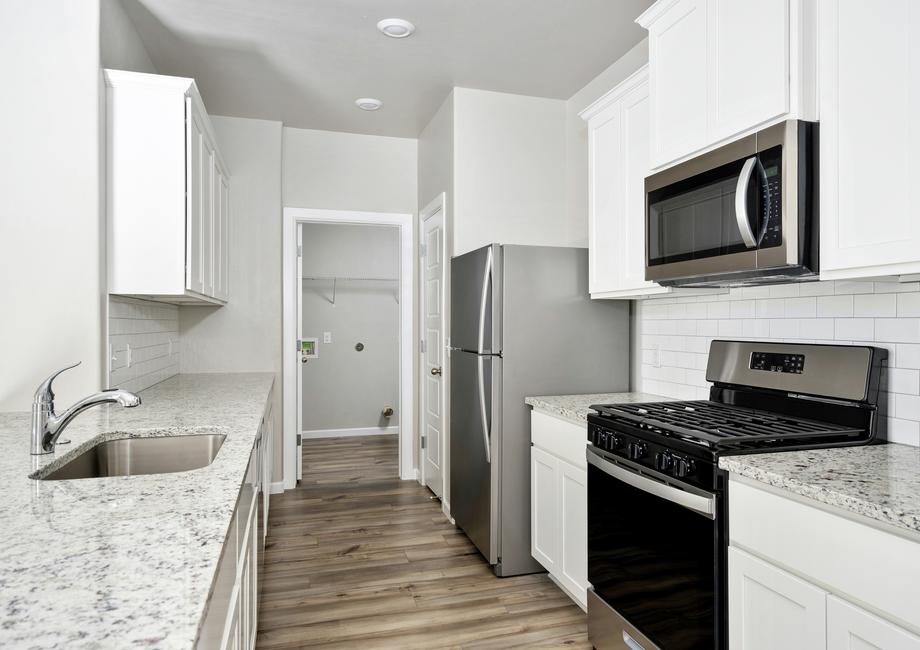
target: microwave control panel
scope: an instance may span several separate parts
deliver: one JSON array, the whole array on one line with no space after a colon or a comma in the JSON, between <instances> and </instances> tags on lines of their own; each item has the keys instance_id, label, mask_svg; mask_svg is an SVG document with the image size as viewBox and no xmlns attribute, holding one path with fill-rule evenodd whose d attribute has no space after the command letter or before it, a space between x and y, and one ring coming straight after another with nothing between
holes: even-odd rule
<instances>
[{"instance_id":1,"label":"microwave control panel","mask_svg":"<svg viewBox=\"0 0 920 650\"><path fill-rule=\"evenodd\" d=\"M763 195L765 222L764 234L760 245L762 249L782 244L781 184L779 164L774 165L765 167L766 185L766 191Z\"/></svg>"},{"instance_id":2,"label":"microwave control panel","mask_svg":"<svg viewBox=\"0 0 920 650\"><path fill-rule=\"evenodd\" d=\"M768 352L753 352L751 355L750 368L754 370L795 374L802 374L804 370L805 355L799 354L767 353Z\"/></svg>"}]
</instances>

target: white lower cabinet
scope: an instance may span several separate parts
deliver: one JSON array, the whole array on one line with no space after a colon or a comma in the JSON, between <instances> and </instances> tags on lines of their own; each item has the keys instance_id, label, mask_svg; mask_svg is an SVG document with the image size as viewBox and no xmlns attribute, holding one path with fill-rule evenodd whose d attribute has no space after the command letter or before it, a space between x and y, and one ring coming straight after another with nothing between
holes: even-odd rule
<instances>
[{"instance_id":1,"label":"white lower cabinet","mask_svg":"<svg viewBox=\"0 0 920 650\"><path fill-rule=\"evenodd\" d=\"M730 647L734 650L810 650L826 647L825 603L826 595L824 591L778 568L735 548L729 548L729 631Z\"/></svg>"},{"instance_id":2,"label":"white lower cabinet","mask_svg":"<svg viewBox=\"0 0 920 650\"><path fill-rule=\"evenodd\" d=\"M772 490L762 489L733 476L729 483L729 531L728 568L729 650L920 650L920 560L920 539L911 539L815 506L800 498L788 498Z\"/></svg>"},{"instance_id":3,"label":"white lower cabinet","mask_svg":"<svg viewBox=\"0 0 920 650\"><path fill-rule=\"evenodd\" d=\"M827 596L827 647L836 650L866 650L880 648L887 650L920 650L920 638L881 618L863 610L835 596Z\"/></svg>"},{"instance_id":4,"label":"white lower cabinet","mask_svg":"<svg viewBox=\"0 0 920 650\"><path fill-rule=\"evenodd\" d=\"M259 432L251 452L247 472L227 535L196 645L197 650L251 650L255 648L258 625L259 575L259 562L264 543L264 524L267 520L270 474L272 434L271 415L272 396L270 394Z\"/></svg>"},{"instance_id":5,"label":"white lower cabinet","mask_svg":"<svg viewBox=\"0 0 920 650\"><path fill-rule=\"evenodd\" d=\"M586 438L586 427L538 412L533 412L531 418L531 554L549 573L559 586L583 608L587 605L587 473L585 452Z\"/></svg>"}]
</instances>

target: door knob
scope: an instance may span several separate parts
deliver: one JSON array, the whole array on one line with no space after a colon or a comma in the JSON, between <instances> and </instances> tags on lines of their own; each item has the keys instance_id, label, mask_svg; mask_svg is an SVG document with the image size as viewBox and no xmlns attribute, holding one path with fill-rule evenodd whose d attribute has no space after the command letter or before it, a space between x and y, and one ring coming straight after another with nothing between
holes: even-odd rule
<instances>
[{"instance_id":1,"label":"door knob","mask_svg":"<svg viewBox=\"0 0 920 650\"><path fill-rule=\"evenodd\" d=\"M430 374L434 376L438 376L442 375L442 371L441 367L434 367L430 369Z\"/></svg>"}]
</instances>

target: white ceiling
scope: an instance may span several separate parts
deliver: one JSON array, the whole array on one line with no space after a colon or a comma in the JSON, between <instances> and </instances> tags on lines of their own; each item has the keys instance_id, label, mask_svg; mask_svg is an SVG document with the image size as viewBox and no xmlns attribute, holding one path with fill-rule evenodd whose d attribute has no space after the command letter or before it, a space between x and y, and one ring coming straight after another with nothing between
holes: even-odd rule
<instances>
[{"instance_id":1,"label":"white ceiling","mask_svg":"<svg viewBox=\"0 0 920 650\"><path fill-rule=\"evenodd\" d=\"M195 77L211 114L280 120L289 126L415 138L454 86L566 99L643 38L645 32L633 22L651 0L122 0L160 74ZM404 18L417 24L417 33L406 39L386 38L375 29L378 20L390 17ZM376 97L384 101L384 108L374 113L360 111L353 103L357 97Z\"/></svg>"}]
</instances>

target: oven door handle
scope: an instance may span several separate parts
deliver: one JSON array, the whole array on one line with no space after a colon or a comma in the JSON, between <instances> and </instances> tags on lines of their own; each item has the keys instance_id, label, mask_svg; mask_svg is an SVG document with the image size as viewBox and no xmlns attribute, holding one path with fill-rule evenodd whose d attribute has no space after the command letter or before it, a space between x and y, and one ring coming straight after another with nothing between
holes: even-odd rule
<instances>
[{"instance_id":1,"label":"oven door handle","mask_svg":"<svg viewBox=\"0 0 920 650\"><path fill-rule=\"evenodd\" d=\"M681 506L703 515L710 519L716 519L716 505L714 496L707 497L683 490L646 476L642 475L606 460L588 449L587 462L596 467L608 475L633 487Z\"/></svg>"}]
</instances>

